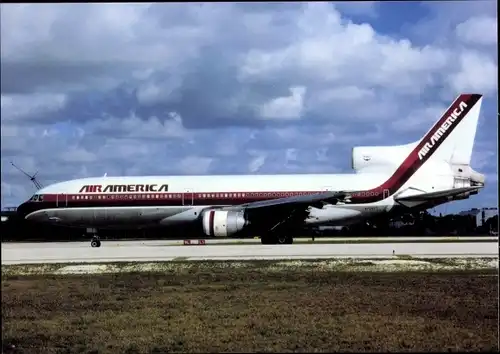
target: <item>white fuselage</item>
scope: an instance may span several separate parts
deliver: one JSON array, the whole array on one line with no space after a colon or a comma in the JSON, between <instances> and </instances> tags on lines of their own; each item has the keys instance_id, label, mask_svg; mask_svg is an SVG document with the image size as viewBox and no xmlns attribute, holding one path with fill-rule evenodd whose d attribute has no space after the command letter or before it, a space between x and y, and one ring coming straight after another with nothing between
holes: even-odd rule
<instances>
[{"instance_id":1,"label":"white fuselage","mask_svg":"<svg viewBox=\"0 0 500 354\"><path fill-rule=\"evenodd\" d=\"M360 191L369 190L383 183L392 171L387 173L335 174L270 175L196 176L99 177L74 180L54 184L41 190L36 195L42 195L40 203L46 204L49 200L53 204L27 214L27 219L67 225L103 228L128 227L138 227L142 228L196 221L203 210L212 207L228 207L254 201L281 198L324 191ZM326 204L321 208L310 207L306 224L347 225L391 210L395 204L393 196L388 196L372 203ZM105 186L128 185L128 191L124 191L124 187L105 188ZM139 187L155 185L154 191L144 191L148 187Z\"/></svg>"}]
</instances>

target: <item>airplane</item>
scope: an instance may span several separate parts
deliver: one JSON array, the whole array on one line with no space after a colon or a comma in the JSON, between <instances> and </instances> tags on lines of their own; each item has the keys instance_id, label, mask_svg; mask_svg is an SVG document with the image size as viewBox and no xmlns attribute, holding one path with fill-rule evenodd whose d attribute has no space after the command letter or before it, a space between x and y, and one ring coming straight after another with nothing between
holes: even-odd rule
<instances>
[{"instance_id":1,"label":"airplane","mask_svg":"<svg viewBox=\"0 0 500 354\"><path fill-rule=\"evenodd\" d=\"M430 208L453 200L466 199L478 193L485 184L485 176L473 170L470 164L482 100L482 94L460 94L437 121L420 140L404 145L382 146L357 146L352 149L352 167L355 173L345 174L224 175L198 176L132 176L118 177L108 176L77 179L53 184L39 190L17 209L19 215L28 220L77 227L92 228L91 247L101 247L101 242L96 229L122 229L159 227L173 225L194 225L199 232L211 237L237 237L260 234L262 244L290 244L294 242L290 231L305 226L332 225L349 225L381 216L417 208Z\"/></svg>"}]
</instances>

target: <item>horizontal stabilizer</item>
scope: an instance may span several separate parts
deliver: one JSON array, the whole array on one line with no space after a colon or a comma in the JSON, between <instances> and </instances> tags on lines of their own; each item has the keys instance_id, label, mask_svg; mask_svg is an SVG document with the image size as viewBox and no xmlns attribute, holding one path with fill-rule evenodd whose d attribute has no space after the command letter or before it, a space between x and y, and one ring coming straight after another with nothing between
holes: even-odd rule
<instances>
[{"instance_id":1,"label":"horizontal stabilizer","mask_svg":"<svg viewBox=\"0 0 500 354\"><path fill-rule=\"evenodd\" d=\"M458 196L460 194L476 192L483 187L467 187L451 189L449 190L418 194L404 197L397 197L394 199L398 202L424 202L431 201L435 199Z\"/></svg>"}]
</instances>

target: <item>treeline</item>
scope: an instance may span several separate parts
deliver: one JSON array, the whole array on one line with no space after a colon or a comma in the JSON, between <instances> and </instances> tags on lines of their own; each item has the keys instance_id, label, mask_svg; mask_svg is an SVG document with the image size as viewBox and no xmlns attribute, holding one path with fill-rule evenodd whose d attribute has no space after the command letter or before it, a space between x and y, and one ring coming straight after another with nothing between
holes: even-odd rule
<instances>
[{"instance_id":1,"label":"treeline","mask_svg":"<svg viewBox=\"0 0 500 354\"><path fill-rule=\"evenodd\" d=\"M487 235L498 232L498 215L485 220L484 224L478 227L475 216L465 215L456 215L434 216L426 212L402 215L395 219L389 220L381 220L370 223L362 223L345 228L308 228L296 230L294 236L313 236L317 237L326 236L407 236L434 235L438 236L457 235L468 236L479 235ZM71 228L60 226L34 223L16 218L15 213L11 213L7 221L1 222L1 241L64 241L91 240L86 228ZM183 226L143 230L99 230L100 237L104 239L172 239L205 238L198 225L191 225L187 227Z\"/></svg>"},{"instance_id":2,"label":"treeline","mask_svg":"<svg viewBox=\"0 0 500 354\"><path fill-rule=\"evenodd\" d=\"M91 237L86 228L78 228L55 225L43 224L20 219L13 216L1 223L1 231L0 233L2 241L17 241L21 242L34 241L89 241ZM167 228L162 228L143 230L114 230L98 229L98 235L103 239L180 239L201 237L199 233L194 227L169 227Z\"/></svg>"},{"instance_id":3,"label":"treeline","mask_svg":"<svg viewBox=\"0 0 500 354\"><path fill-rule=\"evenodd\" d=\"M476 216L451 214L443 216L434 216L425 212L421 213L404 215L395 220L373 223L362 223L345 228L340 230L331 228L316 231L316 235L329 236L390 236L449 236L453 235L458 236L484 236L498 233L498 215L486 219L482 225L478 226Z\"/></svg>"}]
</instances>

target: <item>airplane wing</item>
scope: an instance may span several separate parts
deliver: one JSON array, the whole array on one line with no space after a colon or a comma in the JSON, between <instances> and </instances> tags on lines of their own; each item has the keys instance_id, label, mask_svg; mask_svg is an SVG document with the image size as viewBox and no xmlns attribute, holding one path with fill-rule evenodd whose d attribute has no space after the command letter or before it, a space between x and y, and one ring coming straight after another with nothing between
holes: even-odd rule
<instances>
[{"instance_id":1,"label":"airplane wing","mask_svg":"<svg viewBox=\"0 0 500 354\"><path fill-rule=\"evenodd\" d=\"M323 192L305 195L280 198L247 203L224 208L226 210L246 210L248 219L254 224L258 224L262 227L273 228L280 224L285 223L290 227L300 226L308 215L308 207L313 206L322 207L324 203L328 203L335 204L346 196L346 192L338 192L326 191Z\"/></svg>"},{"instance_id":2,"label":"airplane wing","mask_svg":"<svg viewBox=\"0 0 500 354\"><path fill-rule=\"evenodd\" d=\"M468 187L458 188L442 191L433 192L427 193L422 193L414 195L404 197L397 197L394 199L398 202L424 202L442 198L457 196L469 192L476 192L483 187L474 186L476 187Z\"/></svg>"},{"instance_id":3,"label":"airplane wing","mask_svg":"<svg viewBox=\"0 0 500 354\"><path fill-rule=\"evenodd\" d=\"M346 194L343 192L338 192L327 191L319 193L304 195L273 199L242 204L235 206L237 209L243 208L247 210L266 208L270 207L285 206L285 205L290 207L307 206L315 205L323 202L336 204L337 201L342 199Z\"/></svg>"}]
</instances>

